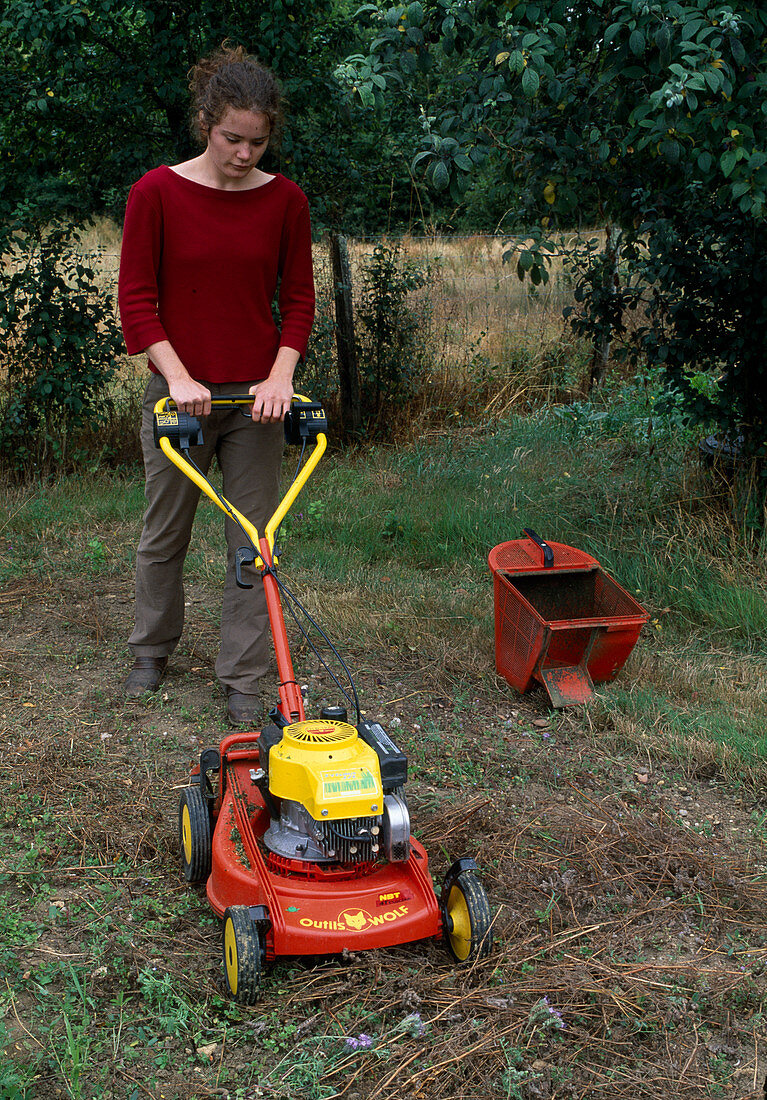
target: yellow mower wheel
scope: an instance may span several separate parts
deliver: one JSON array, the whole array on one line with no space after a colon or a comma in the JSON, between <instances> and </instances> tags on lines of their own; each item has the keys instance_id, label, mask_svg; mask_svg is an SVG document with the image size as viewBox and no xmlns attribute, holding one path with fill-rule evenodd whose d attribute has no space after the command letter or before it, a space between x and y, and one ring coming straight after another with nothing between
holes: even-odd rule
<instances>
[{"instance_id":1,"label":"yellow mower wheel","mask_svg":"<svg viewBox=\"0 0 767 1100\"><path fill-rule=\"evenodd\" d=\"M443 917L445 936L449 950L459 963L469 962L486 957L492 945L492 913L485 889L477 877L469 871L464 871L452 882L444 907Z\"/></svg>"},{"instance_id":2,"label":"yellow mower wheel","mask_svg":"<svg viewBox=\"0 0 767 1100\"><path fill-rule=\"evenodd\" d=\"M179 839L185 880L194 883L206 881L211 871L211 839L210 818L207 803L199 786L190 786L183 790L180 797L178 819Z\"/></svg>"},{"instance_id":3,"label":"yellow mower wheel","mask_svg":"<svg viewBox=\"0 0 767 1100\"><path fill-rule=\"evenodd\" d=\"M228 908L224 915L222 943L224 976L229 994L239 1003L249 1005L255 1004L259 997L262 962L262 941L258 928L251 918L248 906L234 906Z\"/></svg>"}]
</instances>

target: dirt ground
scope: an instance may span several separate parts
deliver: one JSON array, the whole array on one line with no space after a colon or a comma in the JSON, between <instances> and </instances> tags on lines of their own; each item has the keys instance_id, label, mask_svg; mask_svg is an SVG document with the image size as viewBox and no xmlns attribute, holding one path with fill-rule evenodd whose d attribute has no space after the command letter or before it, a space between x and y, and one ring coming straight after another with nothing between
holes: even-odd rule
<instances>
[{"instance_id":1,"label":"dirt ground","mask_svg":"<svg viewBox=\"0 0 767 1100\"><path fill-rule=\"evenodd\" d=\"M552 713L542 693L519 697L491 672L473 682L459 668L422 654L373 648L362 639L345 646L366 714L381 720L410 756L409 800L415 835L427 846L436 883L458 855L475 855L493 908L495 944L489 959L467 969L456 968L439 941L319 961L278 963L266 977L260 1005L245 1009L226 1001L220 967L220 931L202 892L182 881L176 832L177 796L202 748L216 744L228 727L213 670L217 640L213 591L194 591L185 638L159 694L134 703L122 700L132 596L130 579L85 574L74 581L14 582L0 592L0 761L3 795L0 818L5 1067L35 1075L27 1093L0 1084L0 1097L222 1097L475 1098L764 1098L767 1057L765 1030L767 876L763 802L751 792L624 747L584 709ZM296 649L294 659L312 709L337 698L315 658Z\"/></svg>"}]
</instances>

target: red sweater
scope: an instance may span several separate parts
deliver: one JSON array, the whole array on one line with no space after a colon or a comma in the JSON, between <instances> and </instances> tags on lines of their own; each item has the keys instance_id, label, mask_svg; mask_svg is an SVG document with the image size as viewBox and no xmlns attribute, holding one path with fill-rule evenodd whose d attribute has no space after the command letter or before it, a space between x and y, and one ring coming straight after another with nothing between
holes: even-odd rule
<instances>
[{"instance_id":1,"label":"red sweater","mask_svg":"<svg viewBox=\"0 0 767 1100\"><path fill-rule=\"evenodd\" d=\"M314 314L314 293L308 201L299 187L279 174L261 187L239 191L215 189L189 180L163 166L146 173L131 189L126 210L121 257L118 295L122 327L129 354L137 354L155 342L168 339L191 376L201 382L256 382L267 376L281 345L305 353ZM271 307L279 280L280 332L273 318Z\"/></svg>"}]
</instances>

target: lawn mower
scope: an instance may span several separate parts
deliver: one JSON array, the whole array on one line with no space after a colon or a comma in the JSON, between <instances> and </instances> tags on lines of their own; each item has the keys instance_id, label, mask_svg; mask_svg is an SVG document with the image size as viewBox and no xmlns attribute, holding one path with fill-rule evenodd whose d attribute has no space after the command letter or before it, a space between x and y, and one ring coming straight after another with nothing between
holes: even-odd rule
<instances>
[{"instance_id":1,"label":"lawn mower","mask_svg":"<svg viewBox=\"0 0 767 1100\"><path fill-rule=\"evenodd\" d=\"M205 883L209 904L223 921L222 947L225 982L232 997L245 1005L256 1002L263 968L277 957L327 955L402 944L431 937L444 937L454 960L463 964L487 955L492 941L492 913L473 858L461 857L449 869L437 898L422 845L411 834L406 794L407 758L379 723L363 720L353 679L336 648L277 576L275 541L282 522L326 450L326 417L321 404L296 396L285 419L286 443L301 447L296 476L262 533L226 500L195 465L189 449L202 442L201 424L165 398L155 405L155 443L243 532L245 544L236 553L237 583L246 588L258 572L264 586L279 678L279 702L260 731L230 733L217 747L203 750L180 797L178 823L184 878L191 883ZM317 718L306 718L304 698L294 674L283 610L283 600L308 643L356 713L351 724L346 705L324 707ZM348 678L348 691L312 640L312 630L318 631ZM249 417L252 395L213 398L214 407L237 407Z\"/></svg>"}]
</instances>

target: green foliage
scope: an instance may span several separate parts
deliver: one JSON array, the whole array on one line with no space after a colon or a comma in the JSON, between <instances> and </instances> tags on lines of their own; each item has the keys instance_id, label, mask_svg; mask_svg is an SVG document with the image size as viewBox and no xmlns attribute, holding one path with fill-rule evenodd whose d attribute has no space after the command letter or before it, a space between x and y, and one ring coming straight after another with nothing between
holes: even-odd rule
<instances>
[{"instance_id":1,"label":"green foliage","mask_svg":"<svg viewBox=\"0 0 767 1100\"><path fill-rule=\"evenodd\" d=\"M0 1097L4 1100L25 1100L31 1094L27 1091L30 1085L29 1079L32 1075L28 1073L9 1059L4 1058L0 1070ZM4 1049L10 1046L10 1037L4 1025L0 1019L0 1044Z\"/></svg>"},{"instance_id":2,"label":"green foliage","mask_svg":"<svg viewBox=\"0 0 767 1100\"><path fill-rule=\"evenodd\" d=\"M617 8L595 0L574 7L563 0L548 4L519 2L500 6L488 0L465 6L439 0L425 12L419 4L390 9L384 18L370 5L362 9L377 27L371 46L378 83L399 85L410 77L414 52L421 68L441 71L422 114L422 148L414 160L437 190L448 188L457 200L467 189L474 169L494 149L504 149L513 178L526 182L526 206L531 213L563 218L568 225L584 213L584 203L619 221L626 216L626 198L643 180L678 185L680 167L717 188L724 182L728 199L743 213L759 216L764 212L767 162L762 146L767 65L761 44L767 27L767 15L759 4L745 2L724 8L704 0L658 5L634 3ZM358 87L372 68L369 60L358 72ZM459 55L460 67L449 63Z\"/></svg>"},{"instance_id":3,"label":"green foliage","mask_svg":"<svg viewBox=\"0 0 767 1100\"><path fill-rule=\"evenodd\" d=\"M210 0L190 5L157 4L147 0L7 0L0 16L0 88L4 101L15 105L0 121L0 194L11 207L32 193L37 204L52 212L106 213L121 219L129 186L151 166L189 159L197 150L190 130L187 74L197 59L228 39L243 45L278 73L290 112L280 149L270 151L263 166L295 178L309 195L315 226L342 225L347 232L386 226L389 216L408 218L412 192L404 150L415 139L416 121L404 126L367 108L349 110L345 86L333 72L346 55L365 47L364 37L343 6L333 0L262 2L258 0Z\"/></svg>"},{"instance_id":4,"label":"green foliage","mask_svg":"<svg viewBox=\"0 0 767 1100\"><path fill-rule=\"evenodd\" d=\"M115 358L122 349L111 297L97 286L95 272L82 258L73 239L73 225L61 222L44 227L35 217L26 221L16 220L0 246L0 322L6 334L3 378L0 393L0 458L7 468L21 472L44 469L53 462L59 468L69 457L72 436L85 425L99 420L106 400L105 389L115 372Z\"/></svg>"},{"instance_id":5,"label":"green foliage","mask_svg":"<svg viewBox=\"0 0 767 1100\"><path fill-rule=\"evenodd\" d=\"M656 4L638 2L616 6L596 0L573 6L565 0L498 5L488 0L465 6L439 0L426 11L418 5L393 9L379 22L371 46L378 81L397 88L412 79L414 52L419 70L440 72L420 113L424 134L412 163L434 189L459 201L488 155L505 154L507 172L520 189L522 220L537 220L542 230L594 217L619 230L623 287L613 281L616 236L603 257L587 252L575 283L581 306L573 320L602 349L621 328L626 305L648 310L650 323L635 334L634 355L666 365L669 380L685 397L689 417L717 422L725 432L741 432L744 452L764 462L767 427L763 316L764 221L767 204L767 9L751 0L724 6L705 0ZM547 260L539 237L518 256L519 275L544 280ZM685 383L701 364L724 380L711 401Z\"/></svg>"},{"instance_id":6,"label":"green foliage","mask_svg":"<svg viewBox=\"0 0 767 1100\"><path fill-rule=\"evenodd\" d=\"M66 993L62 1013L65 1034L60 1049L53 1048L54 1057L58 1064L68 1089L69 1095L75 1100L84 1096L83 1087L83 1077L90 1063L89 1053L92 1042L93 1019L92 1014L94 1000L87 994L84 980L80 981L74 968L70 964L69 971L76 994Z\"/></svg>"},{"instance_id":7,"label":"green foliage","mask_svg":"<svg viewBox=\"0 0 767 1100\"><path fill-rule=\"evenodd\" d=\"M520 219L520 211L523 201L523 188L520 183L508 180L506 175L507 159L501 149L490 149L486 162L474 168L456 220L456 226L459 232L492 234L524 229L524 225Z\"/></svg>"},{"instance_id":8,"label":"green foliage","mask_svg":"<svg viewBox=\"0 0 767 1100\"><path fill-rule=\"evenodd\" d=\"M698 188L691 188L682 204L655 203L653 213L644 221L648 251L643 267L651 287L662 281L662 288L648 294L648 326L640 332L642 347L655 362L661 364L670 383L684 395L686 409L697 421L715 420L733 438L740 432L748 454L767 456L767 389L764 383L764 349L767 342L767 224L744 217L733 217L731 211L708 206ZM702 375L717 383L704 386Z\"/></svg>"},{"instance_id":9,"label":"green foliage","mask_svg":"<svg viewBox=\"0 0 767 1100\"><path fill-rule=\"evenodd\" d=\"M168 1034L180 1037L199 1034L201 1024L196 1015L195 1010L185 993L168 973L158 974L152 969L145 968L138 975L137 982L143 996L152 1007L162 1030Z\"/></svg>"},{"instance_id":10,"label":"green foliage","mask_svg":"<svg viewBox=\"0 0 767 1100\"><path fill-rule=\"evenodd\" d=\"M414 395L425 373L427 354L425 323L428 317L426 304L414 308L409 298L412 292L424 286L428 274L415 265L403 263L397 248L379 244L362 269L362 296L355 313L355 335L358 342L358 356L361 380L361 403L368 433L385 435L384 419Z\"/></svg>"}]
</instances>

